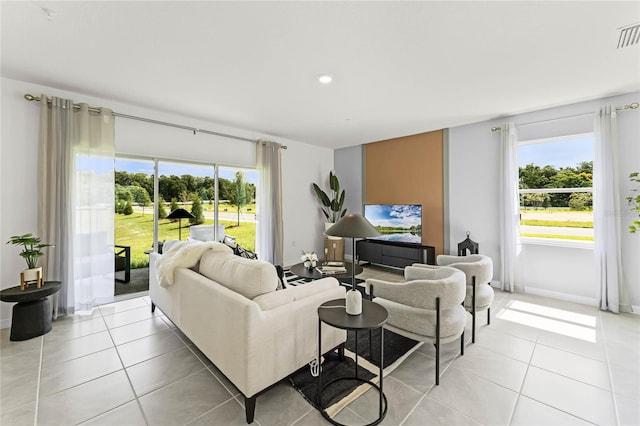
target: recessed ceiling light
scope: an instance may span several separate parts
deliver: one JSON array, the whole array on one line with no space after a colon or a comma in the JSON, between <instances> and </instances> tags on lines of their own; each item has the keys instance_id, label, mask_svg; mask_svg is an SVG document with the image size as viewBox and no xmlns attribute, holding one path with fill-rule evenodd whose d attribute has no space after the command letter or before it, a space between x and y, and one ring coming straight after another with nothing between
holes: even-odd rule
<instances>
[{"instance_id":1,"label":"recessed ceiling light","mask_svg":"<svg viewBox=\"0 0 640 426\"><path fill-rule=\"evenodd\" d=\"M327 74L323 74L319 76L318 77L318 81L323 84L329 84L332 82L333 78L331 75Z\"/></svg>"}]
</instances>

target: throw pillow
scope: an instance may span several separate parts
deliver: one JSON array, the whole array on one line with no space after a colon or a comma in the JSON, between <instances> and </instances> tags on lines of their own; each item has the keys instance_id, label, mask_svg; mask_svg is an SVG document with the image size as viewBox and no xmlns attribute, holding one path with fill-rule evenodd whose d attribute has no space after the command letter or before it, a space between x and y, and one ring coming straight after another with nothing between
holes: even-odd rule
<instances>
[{"instance_id":1,"label":"throw pillow","mask_svg":"<svg viewBox=\"0 0 640 426\"><path fill-rule=\"evenodd\" d=\"M237 246L235 239L228 236L225 236L222 242L229 247L234 250L234 253Z\"/></svg>"},{"instance_id":2,"label":"throw pillow","mask_svg":"<svg viewBox=\"0 0 640 426\"><path fill-rule=\"evenodd\" d=\"M238 255L238 256L250 259L254 259L257 260L258 258L257 254L247 249L246 249L238 244L236 244L236 247L234 251L234 254Z\"/></svg>"},{"instance_id":3,"label":"throw pillow","mask_svg":"<svg viewBox=\"0 0 640 426\"><path fill-rule=\"evenodd\" d=\"M278 290L284 289L287 287L286 284L286 278L284 273L284 269L279 265L274 265L276 269L276 270L280 283L277 289Z\"/></svg>"}]
</instances>

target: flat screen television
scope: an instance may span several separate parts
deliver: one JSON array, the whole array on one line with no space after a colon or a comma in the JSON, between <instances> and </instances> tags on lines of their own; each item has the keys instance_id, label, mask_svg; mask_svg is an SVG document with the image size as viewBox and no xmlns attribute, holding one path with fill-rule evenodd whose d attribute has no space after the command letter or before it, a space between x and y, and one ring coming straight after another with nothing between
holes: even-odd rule
<instances>
[{"instance_id":1,"label":"flat screen television","mask_svg":"<svg viewBox=\"0 0 640 426\"><path fill-rule=\"evenodd\" d=\"M368 204L364 206L364 217L383 235L375 238L388 241L420 244L422 239L421 235L422 233L421 225L422 219L421 204L408 204L404 205L392 204Z\"/></svg>"}]
</instances>

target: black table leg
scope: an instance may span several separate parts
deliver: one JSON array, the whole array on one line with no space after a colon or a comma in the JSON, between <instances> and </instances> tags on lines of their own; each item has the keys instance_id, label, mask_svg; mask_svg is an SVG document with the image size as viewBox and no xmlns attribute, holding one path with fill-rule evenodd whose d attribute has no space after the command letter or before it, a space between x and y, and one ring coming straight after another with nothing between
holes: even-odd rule
<instances>
[{"instance_id":1,"label":"black table leg","mask_svg":"<svg viewBox=\"0 0 640 426\"><path fill-rule=\"evenodd\" d=\"M318 382L317 393L318 391L317 400L318 407L322 407L321 401L322 379L322 366L321 359L322 355L321 342L322 342L321 335L321 326L322 322L319 318L318 323L318 351L317 349L318 355L317 359L318 365Z\"/></svg>"}]
</instances>

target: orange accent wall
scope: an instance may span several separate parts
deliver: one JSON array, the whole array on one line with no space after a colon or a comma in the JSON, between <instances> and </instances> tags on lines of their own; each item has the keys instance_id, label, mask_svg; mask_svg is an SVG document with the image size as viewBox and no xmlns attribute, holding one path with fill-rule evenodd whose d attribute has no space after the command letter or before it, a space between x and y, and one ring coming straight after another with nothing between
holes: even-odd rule
<instances>
[{"instance_id":1,"label":"orange accent wall","mask_svg":"<svg viewBox=\"0 0 640 426\"><path fill-rule=\"evenodd\" d=\"M365 144L365 204L422 204L422 244L435 246L436 254L442 254L444 250L444 198L443 163L443 130Z\"/></svg>"}]
</instances>

